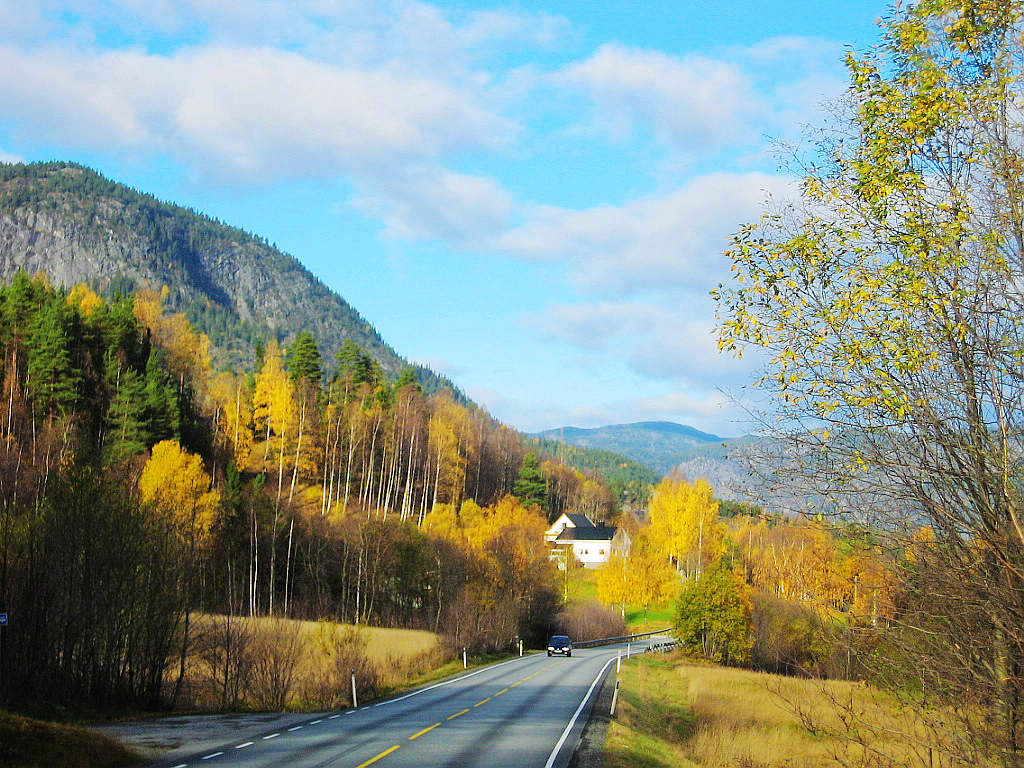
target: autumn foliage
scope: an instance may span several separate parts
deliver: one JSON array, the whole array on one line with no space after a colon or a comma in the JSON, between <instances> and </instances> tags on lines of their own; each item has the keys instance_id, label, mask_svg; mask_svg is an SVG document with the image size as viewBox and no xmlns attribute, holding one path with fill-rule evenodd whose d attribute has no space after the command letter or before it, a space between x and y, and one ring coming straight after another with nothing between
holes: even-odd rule
<instances>
[{"instance_id":1,"label":"autumn foliage","mask_svg":"<svg viewBox=\"0 0 1024 768\"><path fill-rule=\"evenodd\" d=\"M185 663L197 641L193 611L234 615L327 618L353 623L429 629L447 636L450 647L489 650L542 641L559 609L554 571L542 539L550 511L578 504L611 518L616 501L596 482L551 459L522 470L527 451L522 436L449 393L424 394L412 369L389 381L377 363L349 341L326 363L308 332L282 345L275 338L258 348L252 371L213 371L206 336L196 333L184 315L168 310L169 291L143 288L133 296L101 297L84 285L65 291L20 273L11 285L0 288L0 395L0 608L18 617L19 633L3 647L0 688L25 701L140 705L187 701ZM522 502L511 493L525 475L532 477L532 496Z\"/></svg>"}]
</instances>

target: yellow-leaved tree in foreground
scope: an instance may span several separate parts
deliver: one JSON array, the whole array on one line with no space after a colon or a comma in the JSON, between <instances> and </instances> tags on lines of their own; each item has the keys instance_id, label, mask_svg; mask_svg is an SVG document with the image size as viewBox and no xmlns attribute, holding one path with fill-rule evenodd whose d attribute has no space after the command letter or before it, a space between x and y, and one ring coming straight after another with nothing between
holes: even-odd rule
<instances>
[{"instance_id":1,"label":"yellow-leaved tree in foreground","mask_svg":"<svg viewBox=\"0 0 1024 768\"><path fill-rule=\"evenodd\" d=\"M207 540L219 505L219 493L211 487L211 478L205 470L201 457L184 450L176 440L165 440L156 444L139 480L139 487L143 503L149 506L155 514L163 516L171 522L187 549L182 586L184 594L185 620L179 663L179 674L172 701L177 701L185 674L185 666L190 640L190 612L193 568L199 547Z\"/></svg>"}]
</instances>

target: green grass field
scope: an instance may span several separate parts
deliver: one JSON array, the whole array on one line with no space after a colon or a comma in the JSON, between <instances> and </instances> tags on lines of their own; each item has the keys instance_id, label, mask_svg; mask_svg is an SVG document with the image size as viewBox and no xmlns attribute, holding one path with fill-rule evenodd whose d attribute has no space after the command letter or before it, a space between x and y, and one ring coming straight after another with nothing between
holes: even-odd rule
<instances>
[{"instance_id":1,"label":"green grass field","mask_svg":"<svg viewBox=\"0 0 1024 768\"><path fill-rule=\"evenodd\" d=\"M673 604L669 603L664 605L649 606L645 620L644 610L642 606L634 605L627 605L625 618L627 627L631 632L638 633L663 629L673 624L675 611ZM577 568L569 572L566 592L570 603L576 603L597 600L597 569ZM565 579L565 573L560 573L560 578ZM563 589L567 585L563 581Z\"/></svg>"}]
</instances>

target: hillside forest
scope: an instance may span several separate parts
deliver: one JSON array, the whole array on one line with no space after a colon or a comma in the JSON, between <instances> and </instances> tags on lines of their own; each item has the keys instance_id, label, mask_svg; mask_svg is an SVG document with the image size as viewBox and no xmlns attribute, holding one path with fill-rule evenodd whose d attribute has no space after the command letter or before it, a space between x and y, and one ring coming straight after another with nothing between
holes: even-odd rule
<instances>
[{"instance_id":1,"label":"hillside forest","mask_svg":"<svg viewBox=\"0 0 1024 768\"><path fill-rule=\"evenodd\" d=\"M23 699L73 706L156 706L176 699L175 674L166 674L167 659L180 658L179 687L192 637L192 613L334 619L349 623L429 629L475 651L509 647L517 637L536 644L550 629L561 596L543 539L548 520L568 509L611 521L619 508L615 495L600 481L529 449L520 435L473 406L460 404L447 392L426 396L409 369L390 382L375 361L351 342L342 346L330 376L312 335L302 332L283 350L273 338L257 350L255 371L214 371L207 341L181 314L166 312L160 292L148 289L104 299L83 284L66 292L22 272L0 290L0 377L4 402L0 422L0 607L18 628L5 633L0 682L8 703Z\"/></svg>"}]
</instances>

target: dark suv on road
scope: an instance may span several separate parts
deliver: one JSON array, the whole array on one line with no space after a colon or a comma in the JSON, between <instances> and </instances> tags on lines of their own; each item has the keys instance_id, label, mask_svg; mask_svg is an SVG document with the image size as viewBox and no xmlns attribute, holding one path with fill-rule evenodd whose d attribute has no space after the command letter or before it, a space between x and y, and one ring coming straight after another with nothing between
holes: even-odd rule
<instances>
[{"instance_id":1,"label":"dark suv on road","mask_svg":"<svg viewBox=\"0 0 1024 768\"><path fill-rule=\"evenodd\" d=\"M552 636L549 641L547 649L547 654L549 657L556 653L571 657L572 653L572 644L568 636Z\"/></svg>"}]
</instances>

